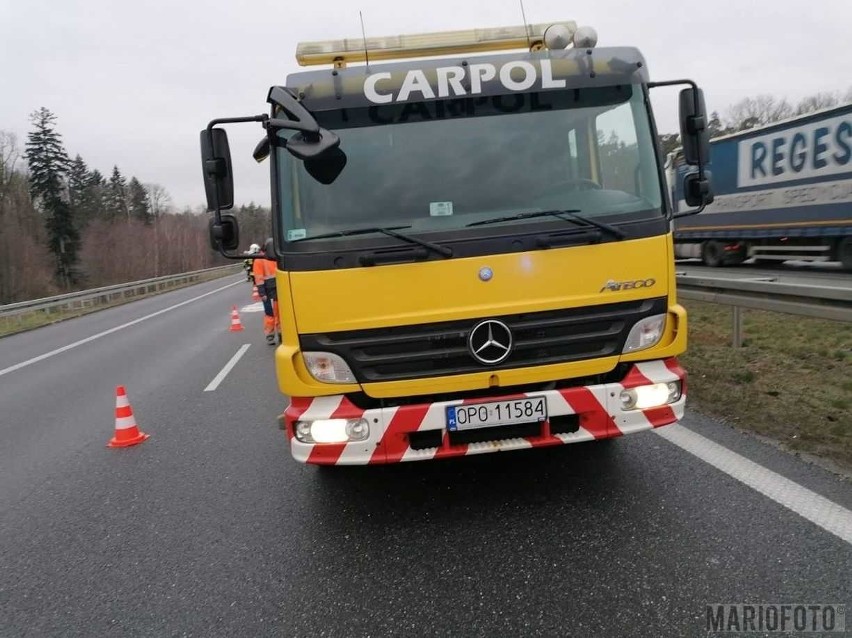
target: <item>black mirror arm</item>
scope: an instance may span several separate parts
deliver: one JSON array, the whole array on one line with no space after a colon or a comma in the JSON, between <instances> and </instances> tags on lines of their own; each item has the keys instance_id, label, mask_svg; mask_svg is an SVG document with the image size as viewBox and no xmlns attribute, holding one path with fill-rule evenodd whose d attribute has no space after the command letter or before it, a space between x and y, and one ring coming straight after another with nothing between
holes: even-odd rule
<instances>
[{"instance_id":1,"label":"black mirror arm","mask_svg":"<svg viewBox=\"0 0 852 638\"><path fill-rule=\"evenodd\" d=\"M280 86L273 86L269 92L267 101L287 115L290 119L274 119L270 121L270 125L281 128L286 128L300 131L311 134L319 134L320 127L311 112L307 110L290 90Z\"/></svg>"},{"instance_id":2,"label":"black mirror arm","mask_svg":"<svg viewBox=\"0 0 852 638\"><path fill-rule=\"evenodd\" d=\"M701 213L705 209L706 205L703 201L698 208L688 210L688 211L673 214L670 219L676 219L684 217L691 216Z\"/></svg>"},{"instance_id":3,"label":"black mirror arm","mask_svg":"<svg viewBox=\"0 0 852 638\"><path fill-rule=\"evenodd\" d=\"M288 120L277 118L270 118L264 125L273 130L280 129L287 129L300 131L309 135L313 134L318 135L320 129L318 125L295 120Z\"/></svg>"}]
</instances>

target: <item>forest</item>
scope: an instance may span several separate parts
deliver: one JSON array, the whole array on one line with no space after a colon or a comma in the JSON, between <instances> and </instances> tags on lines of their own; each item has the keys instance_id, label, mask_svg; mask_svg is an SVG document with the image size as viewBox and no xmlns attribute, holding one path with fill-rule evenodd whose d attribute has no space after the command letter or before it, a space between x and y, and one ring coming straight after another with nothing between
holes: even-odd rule
<instances>
[{"instance_id":1,"label":"forest","mask_svg":"<svg viewBox=\"0 0 852 638\"><path fill-rule=\"evenodd\" d=\"M57 115L42 107L30 115L31 129L23 145L10 133L0 130L0 305L62 293L201 269L229 263L208 246L206 206L177 210L166 188L158 183L142 183L137 177L124 175L117 165L106 172L89 166L79 154L72 156L66 151L57 124ZM245 238L269 235L270 210L250 203L236 209Z\"/></svg>"}]
</instances>

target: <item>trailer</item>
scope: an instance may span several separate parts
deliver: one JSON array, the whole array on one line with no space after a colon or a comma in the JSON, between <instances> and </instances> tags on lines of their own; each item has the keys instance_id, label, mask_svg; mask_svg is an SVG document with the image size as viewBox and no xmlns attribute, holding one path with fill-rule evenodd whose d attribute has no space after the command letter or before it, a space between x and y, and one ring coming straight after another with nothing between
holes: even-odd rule
<instances>
[{"instance_id":1,"label":"trailer","mask_svg":"<svg viewBox=\"0 0 852 638\"><path fill-rule=\"evenodd\" d=\"M757 263L777 263L789 260L818 262L839 261L846 270L852 270L852 103L714 139L710 143L710 162L715 198L700 217L687 217L676 220L674 236L676 256L680 258L700 258L708 266L733 266L752 258ZM668 157L667 172L674 209L684 209L682 180L693 168L683 163L678 152Z\"/></svg>"}]
</instances>

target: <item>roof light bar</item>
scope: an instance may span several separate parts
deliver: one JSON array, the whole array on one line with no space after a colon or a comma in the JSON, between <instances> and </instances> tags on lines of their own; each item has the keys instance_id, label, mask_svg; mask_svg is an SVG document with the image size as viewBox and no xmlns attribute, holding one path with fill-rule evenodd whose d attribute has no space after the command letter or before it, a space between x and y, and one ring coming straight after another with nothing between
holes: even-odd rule
<instances>
[{"instance_id":1,"label":"roof light bar","mask_svg":"<svg viewBox=\"0 0 852 638\"><path fill-rule=\"evenodd\" d=\"M562 22L512 27L450 31L410 35L367 38L366 45L370 60L387 60L528 48L535 50L543 46L545 32L550 26L561 25L572 35L577 29L575 21ZM364 38L298 43L296 58L300 66L331 64L344 66L349 63L366 61Z\"/></svg>"}]
</instances>

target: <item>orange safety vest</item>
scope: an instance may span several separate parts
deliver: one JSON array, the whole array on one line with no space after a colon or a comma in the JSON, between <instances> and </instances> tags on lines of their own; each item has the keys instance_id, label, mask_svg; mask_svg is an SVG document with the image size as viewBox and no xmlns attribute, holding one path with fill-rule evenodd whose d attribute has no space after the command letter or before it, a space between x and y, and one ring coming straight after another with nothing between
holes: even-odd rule
<instances>
[{"instance_id":1,"label":"orange safety vest","mask_svg":"<svg viewBox=\"0 0 852 638\"><path fill-rule=\"evenodd\" d=\"M260 257L254 259L252 267L252 274L254 278L255 285L261 285L268 279L274 279L276 271L276 263L277 262Z\"/></svg>"}]
</instances>

